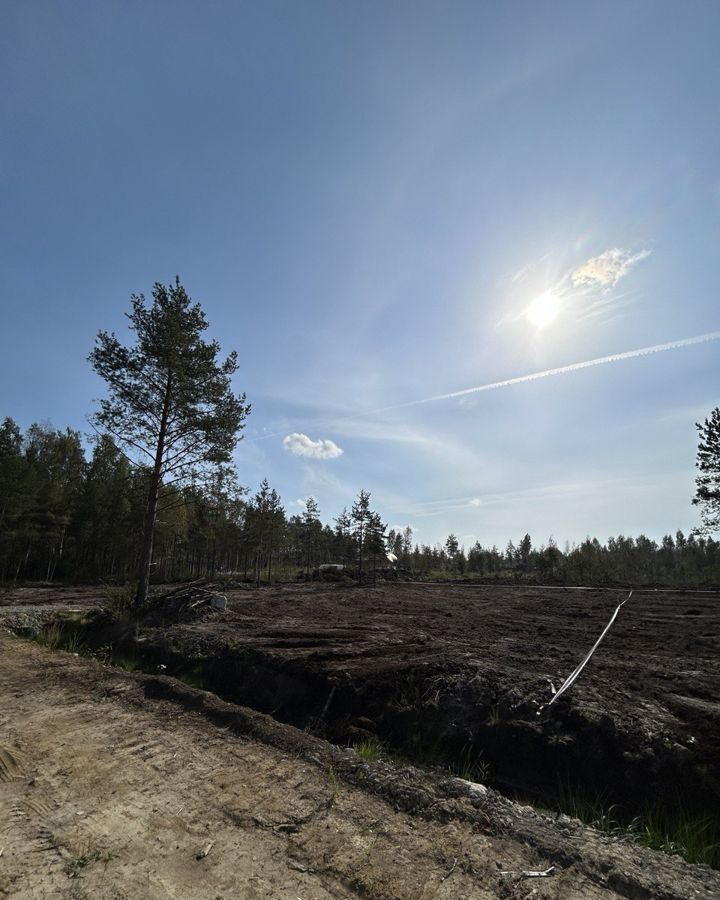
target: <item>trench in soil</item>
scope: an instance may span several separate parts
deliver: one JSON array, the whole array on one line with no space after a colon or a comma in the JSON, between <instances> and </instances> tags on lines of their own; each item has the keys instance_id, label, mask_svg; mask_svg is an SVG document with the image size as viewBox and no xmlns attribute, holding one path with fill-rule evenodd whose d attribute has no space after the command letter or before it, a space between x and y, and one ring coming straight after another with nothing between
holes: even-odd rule
<instances>
[{"instance_id":1,"label":"trench in soil","mask_svg":"<svg viewBox=\"0 0 720 900\"><path fill-rule=\"evenodd\" d=\"M311 659L290 659L251 649L219 644L206 652L185 648L156 628L145 629L132 619L120 620L102 611L85 617L60 616L41 629L23 633L55 648L91 654L123 668L170 675L229 701L271 715L277 720L343 745L364 746L422 767L443 769L467 780L481 782L513 798L549 810L562 811L606 829L624 831L633 823L642 830L649 815L667 832L665 840L655 838L660 849L673 849L673 823L699 823L706 846L698 858L720 869L720 784L716 767L694 759L689 749L668 743L652 749L633 747L631 738L617 730L608 718L591 719L566 704L554 704L551 715L506 718L490 698L484 706L464 694L456 684L444 690L427 671L335 678L313 667Z\"/></svg>"}]
</instances>

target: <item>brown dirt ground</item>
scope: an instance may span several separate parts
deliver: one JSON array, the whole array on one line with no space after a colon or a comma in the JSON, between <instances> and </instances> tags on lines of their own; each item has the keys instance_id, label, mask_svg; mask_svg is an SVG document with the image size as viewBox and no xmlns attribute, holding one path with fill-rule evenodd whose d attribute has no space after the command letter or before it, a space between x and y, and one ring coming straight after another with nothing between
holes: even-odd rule
<instances>
[{"instance_id":1,"label":"brown dirt ground","mask_svg":"<svg viewBox=\"0 0 720 900\"><path fill-rule=\"evenodd\" d=\"M228 591L228 612L172 627L169 634L200 649L224 642L301 663L324 676L380 685L414 672L469 682L479 675L491 700L508 708L530 696L546 703L551 697L549 681L558 687L589 650L627 590L395 583L370 588L306 585L280 586L270 589ZM567 697L574 707L593 717L608 716L616 728L647 744L657 739L680 741L708 764L718 766L720 752L720 593L636 591Z\"/></svg>"},{"instance_id":2,"label":"brown dirt ground","mask_svg":"<svg viewBox=\"0 0 720 900\"><path fill-rule=\"evenodd\" d=\"M91 898L350 898L425 900L429 898L680 898L720 896L719 873L598 834L565 817L553 820L458 779L441 780L412 769L359 761L358 755L169 679L112 670L93 660L49 650L0 632L0 896ZM407 587L412 596L392 601L400 608L363 616L366 592L332 597L333 592L281 591L275 599L262 592L232 594L228 625L237 633L240 619L262 640L312 627L302 618L315 608L315 629L350 649L343 664L351 664L358 646L347 633L358 627L361 646L386 647L390 662L403 654L397 621L415 635L415 648L451 638L428 633L439 610L422 620L422 591ZM545 869L556 866L549 878L533 879L501 874ZM458 596L448 605L478 613L471 598ZM93 604L92 592L79 591L70 604ZM349 608L333 621L327 617L338 603ZM207 857L197 860L198 852L213 843ZM15 612L6 599L6 615Z\"/></svg>"},{"instance_id":3,"label":"brown dirt ground","mask_svg":"<svg viewBox=\"0 0 720 900\"><path fill-rule=\"evenodd\" d=\"M314 686L338 683L374 696L384 695L402 679L412 675L443 702L459 705L458 721L465 730L474 730L473 710L497 709L504 717L534 722L534 707L551 699L550 683L559 686L593 644L626 590L582 589L395 582L360 588L333 584L289 584L257 589L244 586L226 590L228 611L164 622L162 628L148 629L148 638L176 645L184 654L211 657L232 648L234 652L250 651L289 666L290 677L316 675ZM635 591L590 663L563 700L564 713L596 722L606 720L641 763L643 753L655 760L672 751L681 763L683 755L705 770L720 788L720 592ZM105 602L101 590L85 587L36 587L19 588L0 597L0 611L6 619L17 609L20 619L30 607L40 616L49 615L59 606L81 608ZM263 705L240 695L239 700L270 712L278 708L273 697ZM284 710L286 720L295 722L291 711ZM325 699L318 696L319 712Z\"/></svg>"}]
</instances>

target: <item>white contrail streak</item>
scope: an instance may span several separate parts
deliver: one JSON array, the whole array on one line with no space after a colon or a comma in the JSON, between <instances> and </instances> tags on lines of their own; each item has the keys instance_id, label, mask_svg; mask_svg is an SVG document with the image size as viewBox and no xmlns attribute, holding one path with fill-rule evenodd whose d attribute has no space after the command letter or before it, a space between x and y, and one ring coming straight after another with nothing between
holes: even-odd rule
<instances>
[{"instance_id":1,"label":"white contrail streak","mask_svg":"<svg viewBox=\"0 0 720 900\"><path fill-rule=\"evenodd\" d=\"M443 400L453 399L487 391L499 389L603 365L710 342L720 340L720 330L701 335L592 359L499 381L384 407L372 409L333 419L326 420L325 425L332 425L385 412ZM287 432L274 432L269 434L247 439L252 442L284 435Z\"/></svg>"},{"instance_id":2,"label":"white contrail streak","mask_svg":"<svg viewBox=\"0 0 720 900\"><path fill-rule=\"evenodd\" d=\"M373 411L377 412L461 397L473 394L502 388L564 374L611 363L709 342L720 339L720 330L702 335L601 357L495 382L416 400ZM368 415L369 411L358 415Z\"/></svg>"}]
</instances>

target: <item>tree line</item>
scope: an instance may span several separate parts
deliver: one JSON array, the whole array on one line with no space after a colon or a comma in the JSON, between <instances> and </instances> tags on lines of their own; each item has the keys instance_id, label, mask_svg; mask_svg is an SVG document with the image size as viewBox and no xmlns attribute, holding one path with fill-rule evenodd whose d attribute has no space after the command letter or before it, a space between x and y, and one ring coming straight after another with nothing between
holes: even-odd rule
<instances>
[{"instance_id":1,"label":"tree line","mask_svg":"<svg viewBox=\"0 0 720 900\"><path fill-rule=\"evenodd\" d=\"M475 578L531 583L546 582L574 585L662 585L682 587L720 585L720 542L692 531L687 537L681 530L674 535L665 535L659 543L643 535L636 538L621 535L609 538L603 545L597 538L587 538L579 544L566 543L562 550L551 537L546 543L535 547L528 533L516 544L511 540L503 551L496 546L484 547L477 541L468 549L460 547L454 534L449 536L444 546L413 548L408 562L415 572L427 578L438 572L444 577Z\"/></svg>"},{"instance_id":2,"label":"tree line","mask_svg":"<svg viewBox=\"0 0 720 900\"><path fill-rule=\"evenodd\" d=\"M390 531L370 504L370 494L363 490L332 524L322 524L316 498L307 498L303 511L289 516L276 490L265 479L251 498L239 484L230 460L251 409L244 394L234 394L230 379L237 369L236 353L220 361L218 342L203 339L208 324L199 304L193 304L177 278L171 285L154 284L151 303L142 295L133 295L127 319L136 341L127 347L113 334L100 331L88 362L107 385L107 394L89 420L95 430L91 459L86 458L79 432L33 423L24 434L10 417L0 426L0 582L28 579L136 579L135 603L145 602L150 578L162 581L229 573L260 583L302 572L308 578L320 563L336 563L353 569L360 580L389 566L409 577L477 577L559 581L567 583L666 583L682 585L720 584L720 544L708 535L720 528L720 407L700 425L695 502L700 508L704 534L666 536L659 544L643 536L610 538L604 545L594 538L561 551L553 540L534 548L529 534L503 551L477 543L466 551L452 534L442 546L415 545L411 528Z\"/></svg>"},{"instance_id":3,"label":"tree line","mask_svg":"<svg viewBox=\"0 0 720 900\"><path fill-rule=\"evenodd\" d=\"M239 487L232 473L221 472L203 485L162 486L159 492L151 574L154 580L169 581L228 573L256 583L311 575L321 563L342 564L368 576L392 568L387 553L394 555L399 576L423 578L473 578L577 584L663 584L685 586L720 583L720 543L711 537L678 532L657 542L646 537L613 537L603 544L595 538L561 548L551 539L536 547L528 534L502 548L475 543L464 549L454 534L443 544L429 545L416 542L411 528L389 529L372 507L370 494L363 490L335 520L324 525L316 498L308 497L302 510L290 514L266 479L252 495ZM136 536L142 532L149 473L131 464L108 435L97 436L87 459L79 432L32 424L24 434L10 417L0 427L0 579L4 584L22 579L131 581L136 575L142 550Z\"/></svg>"},{"instance_id":4,"label":"tree line","mask_svg":"<svg viewBox=\"0 0 720 900\"><path fill-rule=\"evenodd\" d=\"M5 418L0 428L0 581L71 579L125 581L135 578L143 551L137 537L143 531L150 474L132 465L107 434L95 438L90 459L86 458L80 433L69 429L63 431L46 424L32 424L24 434L11 418ZM290 515L266 478L251 497L239 486L232 472L222 471L200 485L161 485L158 494L151 571L154 580L168 581L227 573L259 583L302 574L310 577L318 565L329 562L349 566L368 577L387 565L386 525L371 507L370 494L362 489L355 500L330 526L321 522L318 502L309 496L302 510Z\"/></svg>"}]
</instances>

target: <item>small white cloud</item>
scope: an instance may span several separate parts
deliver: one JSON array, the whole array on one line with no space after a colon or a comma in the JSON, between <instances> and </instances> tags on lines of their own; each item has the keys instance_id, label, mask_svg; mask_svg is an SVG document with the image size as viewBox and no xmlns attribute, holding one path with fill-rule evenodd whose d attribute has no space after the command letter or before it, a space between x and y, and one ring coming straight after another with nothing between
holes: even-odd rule
<instances>
[{"instance_id":1,"label":"small white cloud","mask_svg":"<svg viewBox=\"0 0 720 900\"><path fill-rule=\"evenodd\" d=\"M397 533L402 533L405 529L409 527L414 534L420 530L415 526L408 523L404 525L394 525L390 526L389 530L393 530Z\"/></svg>"},{"instance_id":2,"label":"small white cloud","mask_svg":"<svg viewBox=\"0 0 720 900\"><path fill-rule=\"evenodd\" d=\"M589 259L579 267L572 272L571 278L574 286L606 289L615 286L621 278L625 276L635 264L649 256L652 251L644 250L634 254L628 251L617 248L612 248L597 256Z\"/></svg>"},{"instance_id":3,"label":"small white cloud","mask_svg":"<svg viewBox=\"0 0 720 900\"><path fill-rule=\"evenodd\" d=\"M474 497L475 498L471 498L468 502L468 506L473 507L479 507L483 504L480 498Z\"/></svg>"},{"instance_id":4,"label":"small white cloud","mask_svg":"<svg viewBox=\"0 0 720 900\"><path fill-rule=\"evenodd\" d=\"M344 451L331 440L325 439L313 440L306 435L301 433L292 433L283 438L283 442L284 448L295 455L317 459L332 459L341 455Z\"/></svg>"},{"instance_id":5,"label":"small white cloud","mask_svg":"<svg viewBox=\"0 0 720 900\"><path fill-rule=\"evenodd\" d=\"M299 498L293 501L288 504L289 506L298 508L305 509L307 504L305 499Z\"/></svg>"}]
</instances>

